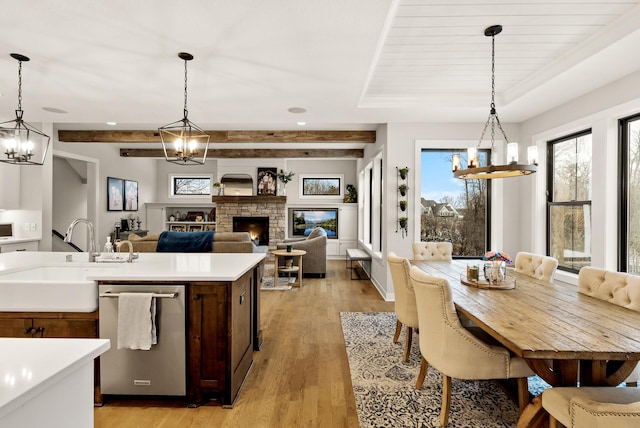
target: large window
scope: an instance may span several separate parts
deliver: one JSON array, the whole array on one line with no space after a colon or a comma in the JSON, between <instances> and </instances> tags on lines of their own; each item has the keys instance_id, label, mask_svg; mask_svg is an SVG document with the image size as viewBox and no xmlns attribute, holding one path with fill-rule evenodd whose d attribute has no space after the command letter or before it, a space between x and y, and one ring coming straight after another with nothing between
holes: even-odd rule
<instances>
[{"instance_id":1,"label":"large window","mask_svg":"<svg viewBox=\"0 0 640 428\"><path fill-rule=\"evenodd\" d=\"M620 247L619 270L635 274L640 274L640 114L620 120L620 174L621 192L619 196L620 202Z\"/></svg>"},{"instance_id":2,"label":"large window","mask_svg":"<svg viewBox=\"0 0 640 428\"><path fill-rule=\"evenodd\" d=\"M591 130L578 133L548 142L547 157L548 168L547 217L547 254L559 260L559 269L577 273L582 266L591 265L591 200L592 178L592 139Z\"/></svg>"},{"instance_id":3,"label":"large window","mask_svg":"<svg viewBox=\"0 0 640 428\"><path fill-rule=\"evenodd\" d=\"M362 193L363 210L361 214L361 222L360 237L366 247L378 254L381 252L383 236L382 233L382 212L383 176L382 153L380 153L367 165L361 173L359 180Z\"/></svg>"},{"instance_id":4,"label":"large window","mask_svg":"<svg viewBox=\"0 0 640 428\"><path fill-rule=\"evenodd\" d=\"M208 175L169 174L169 197L174 198L201 197L199 198L210 197L211 193L212 176Z\"/></svg>"},{"instance_id":5,"label":"large window","mask_svg":"<svg viewBox=\"0 0 640 428\"><path fill-rule=\"evenodd\" d=\"M464 168L466 149L450 150L439 150L423 149L421 155L420 241L452 241L454 257L477 257L483 255L490 247L490 180L466 180L454 178L451 168L452 162L452 155L458 153L462 154L461 162ZM486 166L490 150L480 150L478 154L481 166Z\"/></svg>"}]
</instances>

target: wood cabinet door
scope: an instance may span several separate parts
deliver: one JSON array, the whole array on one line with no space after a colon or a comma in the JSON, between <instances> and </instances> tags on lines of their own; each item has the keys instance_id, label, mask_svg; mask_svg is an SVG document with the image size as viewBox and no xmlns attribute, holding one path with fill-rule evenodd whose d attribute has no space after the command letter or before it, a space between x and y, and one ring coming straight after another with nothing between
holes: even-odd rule
<instances>
[{"instance_id":1,"label":"wood cabinet door","mask_svg":"<svg viewBox=\"0 0 640 428\"><path fill-rule=\"evenodd\" d=\"M33 326L35 329L34 337L55 338L94 338L98 337L97 320L72 319L34 319Z\"/></svg>"},{"instance_id":2,"label":"wood cabinet door","mask_svg":"<svg viewBox=\"0 0 640 428\"><path fill-rule=\"evenodd\" d=\"M231 283L219 283L201 284L197 283L189 285L188 335L189 359L189 399L198 402L202 401L204 391L223 393L230 382L229 363L229 343L230 329L228 303L228 296Z\"/></svg>"},{"instance_id":3,"label":"wood cabinet door","mask_svg":"<svg viewBox=\"0 0 640 428\"><path fill-rule=\"evenodd\" d=\"M253 360L252 319L252 283L253 271L249 271L242 277L233 284L231 304L231 329L232 333L231 344L231 368L232 372L231 393L231 397L235 397L250 367Z\"/></svg>"},{"instance_id":4,"label":"wood cabinet door","mask_svg":"<svg viewBox=\"0 0 640 428\"><path fill-rule=\"evenodd\" d=\"M16 338L27 337L31 337L32 333L31 331L33 324L31 318L8 318L6 319L0 319L0 337L9 337Z\"/></svg>"}]
</instances>

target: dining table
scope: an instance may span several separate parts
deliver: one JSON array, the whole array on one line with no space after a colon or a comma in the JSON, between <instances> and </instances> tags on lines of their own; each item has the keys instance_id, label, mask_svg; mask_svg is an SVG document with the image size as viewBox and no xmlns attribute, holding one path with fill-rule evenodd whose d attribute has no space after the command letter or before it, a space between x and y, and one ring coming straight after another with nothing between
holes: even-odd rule
<instances>
[{"instance_id":1,"label":"dining table","mask_svg":"<svg viewBox=\"0 0 640 428\"><path fill-rule=\"evenodd\" d=\"M575 285L557 281L550 283L517 272L512 268L507 268L506 281L516 285L512 288L485 288L486 281L470 281L466 276L468 265L484 265L483 260L455 259L451 261L427 261L415 260L410 263L429 275L447 279L451 288L454 304L457 311L495 339L517 356L522 358L537 375L552 386L577 386L618 385L626 379L640 360L640 313L620 306L579 293ZM545 425L547 413L542 409L540 396L536 396L520 416L517 427L533 427Z\"/></svg>"}]
</instances>

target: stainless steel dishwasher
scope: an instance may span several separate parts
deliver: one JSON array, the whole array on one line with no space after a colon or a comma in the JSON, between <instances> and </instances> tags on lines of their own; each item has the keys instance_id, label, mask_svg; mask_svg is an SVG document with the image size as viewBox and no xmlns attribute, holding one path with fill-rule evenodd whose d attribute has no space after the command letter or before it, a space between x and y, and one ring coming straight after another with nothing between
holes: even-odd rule
<instances>
[{"instance_id":1,"label":"stainless steel dishwasher","mask_svg":"<svg viewBox=\"0 0 640 428\"><path fill-rule=\"evenodd\" d=\"M180 396L186 395L185 334L185 285L125 284L111 285L99 284L99 328L100 338L111 339L111 348L100 357L100 374L101 390L103 394L134 395L157 395ZM150 350L117 349L118 311L118 295L123 292L130 293L153 293L156 304L156 314L157 344L152 346Z\"/></svg>"}]
</instances>

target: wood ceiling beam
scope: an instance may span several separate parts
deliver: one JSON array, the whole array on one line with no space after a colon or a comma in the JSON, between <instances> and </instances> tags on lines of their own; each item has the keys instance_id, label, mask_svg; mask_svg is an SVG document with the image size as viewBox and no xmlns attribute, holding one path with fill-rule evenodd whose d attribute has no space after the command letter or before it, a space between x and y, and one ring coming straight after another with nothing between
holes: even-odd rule
<instances>
[{"instance_id":1,"label":"wood ceiling beam","mask_svg":"<svg viewBox=\"0 0 640 428\"><path fill-rule=\"evenodd\" d=\"M204 131L210 136L210 143L239 143L243 142L288 143L317 142L341 142L376 143L376 131L287 131L283 130L269 131L246 131L232 130L230 131ZM76 130L58 130L58 140L62 142L81 143L161 143L160 136L158 130L148 131L142 130L136 131Z\"/></svg>"},{"instance_id":2,"label":"wood ceiling beam","mask_svg":"<svg viewBox=\"0 0 640 428\"><path fill-rule=\"evenodd\" d=\"M209 149L207 153L207 158L309 158L364 158L364 149ZM164 151L161 149L152 149L120 148L120 157L147 157L164 158Z\"/></svg>"}]
</instances>

